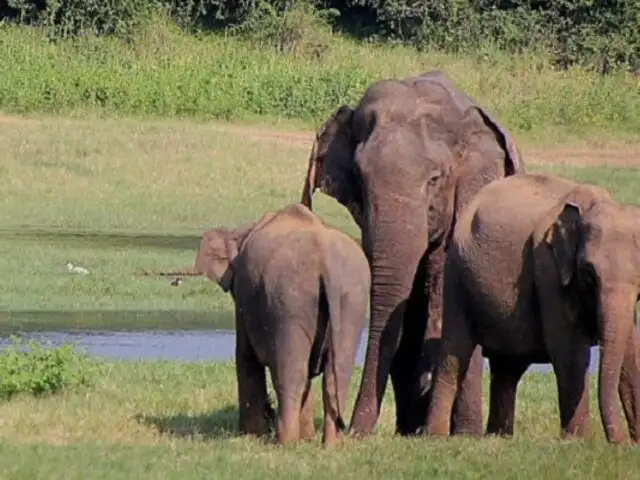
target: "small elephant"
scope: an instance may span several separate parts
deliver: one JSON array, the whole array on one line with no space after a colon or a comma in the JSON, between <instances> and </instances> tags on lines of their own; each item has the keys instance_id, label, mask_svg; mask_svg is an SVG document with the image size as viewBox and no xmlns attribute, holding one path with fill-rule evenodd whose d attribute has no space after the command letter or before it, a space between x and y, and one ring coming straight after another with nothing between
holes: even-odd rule
<instances>
[{"instance_id":1,"label":"small elephant","mask_svg":"<svg viewBox=\"0 0 640 480\"><path fill-rule=\"evenodd\" d=\"M468 362L476 345L480 345L491 369L490 406L487 434L513 435L516 390L521 377L531 363L552 363L558 390L562 435L583 436L589 428L588 371L591 345L602 344L599 371L599 407L607 441L620 443L624 436L616 407L616 391L620 396L633 442L640 441L640 377L636 355L638 336L635 326L635 309L640 293L640 208L618 205L603 188L548 175L522 174L500 180L483 187L457 222L445 265L444 304L442 350L434 380L433 397L427 428L428 434L447 435L455 390L464 377Z\"/></svg>"},{"instance_id":2,"label":"small elephant","mask_svg":"<svg viewBox=\"0 0 640 480\"><path fill-rule=\"evenodd\" d=\"M324 445L336 443L345 428L343 414L361 332L365 324L370 284L369 266L363 251L356 242L345 234L329 226L304 205L294 204L274 212L267 213L257 222L234 229L218 228L209 233L207 276L232 295L235 305L236 327L236 365L240 414L239 425L241 432L261 435L268 429L267 397L265 367L269 367L278 403L277 440L281 443L289 443L315 436L311 379L323 372Z\"/></svg>"}]
</instances>

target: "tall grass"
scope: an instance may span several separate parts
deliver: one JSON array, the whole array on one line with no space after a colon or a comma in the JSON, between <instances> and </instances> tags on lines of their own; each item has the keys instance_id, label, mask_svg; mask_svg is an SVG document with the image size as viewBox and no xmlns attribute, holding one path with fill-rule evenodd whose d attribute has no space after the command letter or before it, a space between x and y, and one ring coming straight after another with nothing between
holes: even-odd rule
<instances>
[{"instance_id":1,"label":"tall grass","mask_svg":"<svg viewBox=\"0 0 640 480\"><path fill-rule=\"evenodd\" d=\"M342 103L355 103L369 84L381 78L414 75L435 68L443 69L465 90L491 109L513 132L526 132L557 126L576 131L590 127L612 131L637 132L640 125L640 98L638 81L630 74L622 72L603 77L577 67L557 72L545 55L533 53L514 56L488 50L473 56L420 52L408 47L362 45L338 36L331 36L323 49L305 53L283 53L265 44L258 45L235 37L210 34L187 34L165 18L160 17L138 30L133 37L125 40L111 37L84 37L48 42L42 31L32 27L6 25L0 28L0 109L10 113L36 112L78 114L86 112L143 116L181 116L208 119L243 119L261 116L294 119L316 124Z\"/></svg>"}]
</instances>

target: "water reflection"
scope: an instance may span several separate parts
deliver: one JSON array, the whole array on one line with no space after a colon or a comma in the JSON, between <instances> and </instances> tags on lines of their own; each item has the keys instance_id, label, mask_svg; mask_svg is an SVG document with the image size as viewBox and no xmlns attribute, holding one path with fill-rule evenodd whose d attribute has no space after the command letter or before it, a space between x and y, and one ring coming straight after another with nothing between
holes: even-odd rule
<instances>
[{"instance_id":1,"label":"water reflection","mask_svg":"<svg viewBox=\"0 0 640 480\"><path fill-rule=\"evenodd\" d=\"M39 342L49 342L55 346L65 343L72 343L85 350L89 355L109 359L146 360L175 360L191 362L198 361L225 361L234 359L235 345L235 334L234 330L214 329L205 330L157 330L135 331L79 331L33 332L21 333L20 336L26 340L34 339ZM366 328L362 333L356 359L357 365L363 365L368 331ZM597 370L599 349L593 348L589 369L592 373ZM544 364L531 365L529 372L552 372L550 365ZM10 341L7 335L0 339L0 346L8 345ZM485 360L485 372L489 368Z\"/></svg>"}]
</instances>

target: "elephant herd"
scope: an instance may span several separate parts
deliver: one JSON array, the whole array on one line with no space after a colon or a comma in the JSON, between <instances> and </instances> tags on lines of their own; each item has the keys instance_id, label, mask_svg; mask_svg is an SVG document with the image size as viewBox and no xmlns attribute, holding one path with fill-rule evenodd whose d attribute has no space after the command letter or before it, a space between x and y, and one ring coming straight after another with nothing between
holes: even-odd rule
<instances>
[{"instance_id":1,"label":"elephant herd","mask_svg":"<svg viewBox=\"0 0 640 480\"><path fill-rule=\"evenodd\" d=\"M262 433L277 419L277 440L285 443L314 435L311 378L323 373L324 443L334 443L346 427L343 414L358 341L369 303L370 321L364 367L348 432L357 438L374 432L389 377L394 391L397 433L404 435L484 434L482 395L483 356L489 360L491 375L487 434L513 435L516 391L520 379L531 363L551 363L556 377L562 434L582 436L589 430L588 375L590 346L601 345L598 388L600 413L607 440L616 444L625 440L616 400L619 394L632 442L640 441L640 374L638 370L635 310L640 290L640 209L619 204L604 189L554 176L525 173L524 161L511 135L487 112L439 70L418 76L381 80L369 86L355 108L342 104L315 134L300 202L266 214L257 222L237 228L220 228L204 234L195 267L233 295L236 311L236 357L241 433ZM347 208L361 231L361 246L312 213L312 196L319 189ZM277 414L271 409L266 394L265 366L270 369L278 402Z\"/></svg>"}]
</instances>

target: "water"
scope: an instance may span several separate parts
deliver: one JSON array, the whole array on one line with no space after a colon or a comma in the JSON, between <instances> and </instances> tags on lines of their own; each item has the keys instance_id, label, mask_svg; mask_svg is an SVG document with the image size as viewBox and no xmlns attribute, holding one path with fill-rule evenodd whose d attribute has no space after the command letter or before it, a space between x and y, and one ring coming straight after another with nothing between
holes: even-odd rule
<instances>
[{"instance_id":1,"label":"water","mask_svg":"<svg viewBox=\"0 0 640 480\"><path fill-rule=\"evenodd\" d=\"M154 330L141 331L81 330L25 332L19 335L26 340L34 339L39 342L49 342L55 346L65 343L72 343L85 350L91 356L107 359L144 360L174 360L190 362L201 361L225 361L234 359L235 345L235 331L226 329ZM363 365L366 348L367 329L363 329L356 357L356 365ZM593 347L589 369L591 373L597 371L599 349ZM529 368L528 372L552 372L549 364L534 364ZM0 347L11 343L7 335L0 338ZM485 360L485 370L489 367Z\"/></svg>"}]
</instances>

